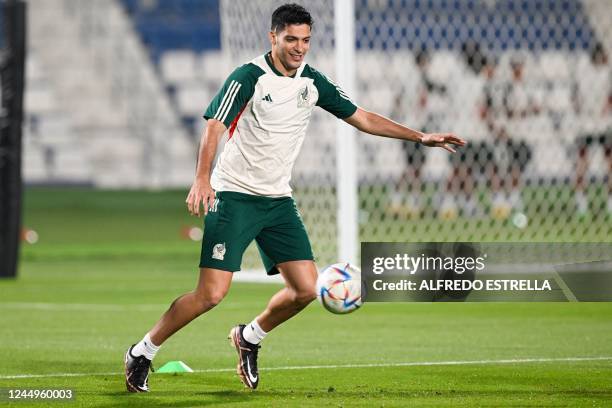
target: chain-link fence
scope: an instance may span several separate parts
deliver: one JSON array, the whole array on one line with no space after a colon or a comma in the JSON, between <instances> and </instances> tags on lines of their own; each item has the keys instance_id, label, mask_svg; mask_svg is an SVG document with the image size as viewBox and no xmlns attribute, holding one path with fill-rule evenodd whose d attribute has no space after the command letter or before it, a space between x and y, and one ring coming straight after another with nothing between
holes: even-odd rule
<instances>
[{"instance_id":1,"label":"chain-link fence","mask_svg":"<svg viewBox=\"0 0 612 408\"><path fill-rule=\"evenodd\" d=\"M363 109L373 110L409 126L429 132L452 131L467 139L470 144L453 155L438 149L360 134L358 138L360 241L611 241L612 229L612 71L606 46L612 33L604 21L612 21L612 5L593 7L591 3L577 0L550 1L488 0L355 0L357 94L353 97ZM337 159L334 118L321 110L312 117L310 129L294 171L295 196L309 230L316 254L322 263L336 262L336 221L335 164ZM282 1L222 1L222 48L240 64L268 50L266 35L271 13ZM322 0L303 2L316 19L308 62L334 78L333 1ZM600 13L609 13L610 19L602 18Z\"/></svg>"}]
</instances>

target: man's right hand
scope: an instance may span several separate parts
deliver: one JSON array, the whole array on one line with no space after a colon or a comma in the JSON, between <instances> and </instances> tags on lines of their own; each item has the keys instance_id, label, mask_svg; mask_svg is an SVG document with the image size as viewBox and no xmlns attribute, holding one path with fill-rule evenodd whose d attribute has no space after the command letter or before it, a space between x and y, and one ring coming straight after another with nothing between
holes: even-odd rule
<instances>
[{"instance_id":1,"label":"man's right hand","mask_svg":"<svg viewBox=\"0 0 612 408\"><path fill-rule=\"evenodd\" d=\"M204 215L207 215L209 207L213 206L215 198L215 192L208 181L203 181L196 179L193 184L187 197L186 201L188 209L191 215L200 216L200 205L202 205Z\"/></svg>"}]
</instances>

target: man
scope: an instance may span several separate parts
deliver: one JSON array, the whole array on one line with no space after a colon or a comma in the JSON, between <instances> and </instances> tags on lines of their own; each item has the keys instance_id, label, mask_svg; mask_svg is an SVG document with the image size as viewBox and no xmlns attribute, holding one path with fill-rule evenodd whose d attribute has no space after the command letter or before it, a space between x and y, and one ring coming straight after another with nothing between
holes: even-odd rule
<instances>
[{"instance_id":1,"label":"man","mask_svg":"<svg viewBox=\"0 0 612 408\"><path fill-rule=\"evenodd\" d=\"M208 122L201 143L195 179L186 201L190 212L199 216L201 205L205 217L205 233L202 246L199 283L194 291L177 298L157 323L140 342L129 348L125 356L127 391L148 392L148 372L154 355L165 340L195 318L211 309L223 299L229 289L234 271L240 270L241 258L249 243L256 240L268 274L281 273L287 286L273 296L264 310L250 324L232 327L229 337L239 356L237 371L244 385L255 390L259 381L257 357L260 342L270 331L302 310L316 297L315 290L317 272L307 234L291 194L289 183L292 167L300 149L312 110L318 105L364 132L441 147L453 152L451 145L464 145L463 140L451 134L423 134L356 107L338 86L304 62L311 35L312 17L303 7L290 3L274 10L269 38L273 50L234 70L204 114ZM211 176L211 167L219 139L229 128L229 139Z\"/></svg>"},{"instance_id":2,"label":"man","mask_svg":"<svg viewBox=\"0 0 612 408\"><path fill-rule=\"evenodd\" d=\"M588 198L588 173L590 161L590 150L599 146L603 149L604 157L607 163L606 208L607 214L612 215L612 162L612 71L607 53L603 45L599 42L594 45L590 53L590 63L580 67L578 71L577 86L574 108L581 125L580 134L576 141L577 154L576 173L574 181L576 210L579 217L586 217L592 210L595 215L600 212L597 208L592 206Z\"/></svg>"},{"instance_id":3,"label":"man","mask_svg":"<svg viewBox=\"0 0 612 408\"><path fill-rule=\"evenodd\" d=\"M513 211L520 212L524 211L521 193L523 174L532 156L532 149L524 139L526 130L529 131L533 126L533 120L538 117L541 110L533 93L534 86L526 78L524 57L518 54L513 56L510 62L509 78L500 78L500 69L497 61L493 59L484 66L481 75L484 79L480 115L488 131L490 139L478 145L471 144L474 153L470 161L475 169L485 177L492 190L491 204L491 215L498 219L507 219Z\"/></svg>"},{"instance_id":4,"label":"man","mask_svg":"<svg viewBox=\"0 0 612 408\"><path fill-rule=\"evenodd\" d=\"M495 164L493 170L494 174L493 187L496 191L492 197L493 217L505 219L512 210L520 212L525 211L521 193L523 186L523 174L532 156L532 149L527 140L530 130L534 128L534 121L541 115L542 107L534 91L535 86L526 74L526 64L525 55L517 54L510 60L510 78L503 83L503 92L501 112L505 119L506 126L495 123L495 119L491 118L495 139L492 150L492 158ZM503 185L503 189L498 188Z\"/></svg>"},{"instance_id":5,"label":"man","mask_svg":"<svg viewBox=\"0 0 612 408\"><path fill-rule=\"evenodd\" d=\"M417 122L424 131L430 131L439 127L448 111L448 102L447 87L443 84L430 77L431 57L427 49L422 49L414 55L418 73L415 77L415 83L413 89L398 89L395 99L395 104L389 118L399 121L407 115L406 105L413 105L410 113L413 121ZM424 209L422 173L422 169L426 161L425 148L420 144L407 140L400 143L405 159L405 168L397 182L391 198L390 213L397 216L401 215L411 217L419 217ZM411 98L415 100L412 104L406 103Z\"/></svg>"}]
</instances>

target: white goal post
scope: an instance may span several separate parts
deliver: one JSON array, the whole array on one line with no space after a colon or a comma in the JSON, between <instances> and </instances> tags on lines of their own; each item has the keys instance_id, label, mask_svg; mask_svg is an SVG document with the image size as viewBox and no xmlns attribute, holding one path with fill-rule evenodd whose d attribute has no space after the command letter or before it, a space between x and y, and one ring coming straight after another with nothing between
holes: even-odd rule
<instances>
[{"instance_id":1,"label":"white goal post","mask_svg":"<svg viewBox=\"0 0 612 408\"><path fill-rule=\"evenodd\" d=\"M337 125L336 136L337 201L338 205L337 213L338 231L338 261L357 263L359 234L358 229L359 224L358 215L358 193L356 132L354 128L340 120ZM335 58L337 83L357 102L355 42L354 0L334 0L335 30Z\"/></svg>"}]
</instances>

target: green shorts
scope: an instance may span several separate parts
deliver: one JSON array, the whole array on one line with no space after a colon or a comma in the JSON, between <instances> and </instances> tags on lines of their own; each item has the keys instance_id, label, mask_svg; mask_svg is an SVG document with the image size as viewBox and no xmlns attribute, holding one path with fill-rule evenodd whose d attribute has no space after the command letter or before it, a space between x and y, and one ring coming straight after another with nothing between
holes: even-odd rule
<instances>
[{"instance_id":1,"label":"green shorts","mask_svg":"<svg viewBox=\"0 0 612 408\"><path fill-rule=\"evenodd\" d=\"M242 257L249 244L255 239L267 273L271 275L279 273L276 267L278 263L297 260L313 260L312 249L303 223L294 201L291 197L272 198L241 193L224 191L216 193L216 199L204 221L204 234L199 267L204 268L211 268L234 272L240 270Z\"/></svg>"}]
</instances>

